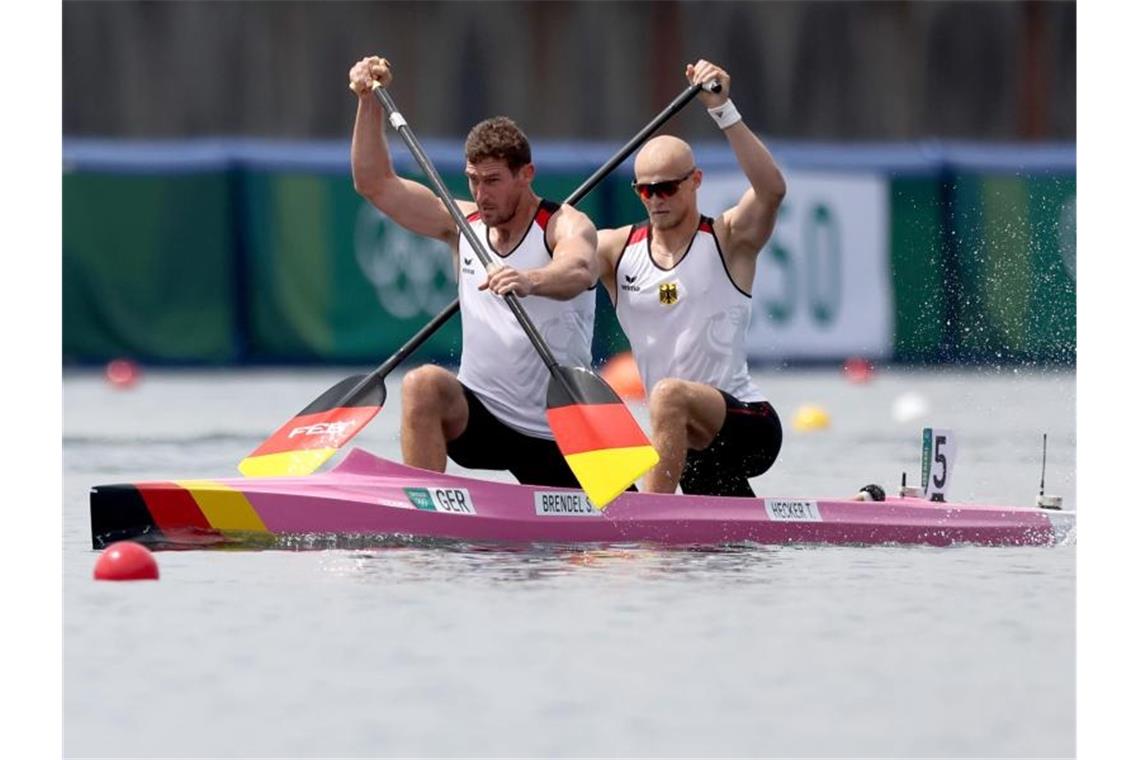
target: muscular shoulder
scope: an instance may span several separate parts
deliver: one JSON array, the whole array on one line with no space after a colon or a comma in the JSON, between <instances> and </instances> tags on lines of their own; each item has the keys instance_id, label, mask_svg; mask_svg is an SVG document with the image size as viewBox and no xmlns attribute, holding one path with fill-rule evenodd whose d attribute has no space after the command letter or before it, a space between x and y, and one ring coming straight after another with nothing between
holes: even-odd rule
<instances>
[{"instance_id":1,"label":"muscular shoulder","mask_svg":"<svg viewBox=\"0 0 1140 760\"><path fill-rule=\"evenodd\" d=\"M613 266L623 249L632 229L633 225L627 225L622 227L613 229L603 229L598 231L598 255Z\"/></svg>"},{"instance_id":2,"label":"muscular shoulder","mask_svg":"<svg viewBox=\"0 0 1140 760\"><path fill-rule=\"evenodd\" d=\"M545 226L545 238L548 246L552 251L568 245L564 250L584 250L588 248L591 259L595 257L596 243L596 227L587 215L568 205L563 203L552 214Z\"/></svg>"},{"instance_id":3,"label":"muscular shoulder","mask_svg":"<svg viewBox=\"0 0 1140 760\"><path fill-rule=\"evenodd\" d=\"M619 250L623 248L631 232L634 225L631 224L616 228L599 230L599 245L606 244L615 247Z\"/></svg>"},{"instance_id":4,"label":"muscular shoulder","mask_svg":"<svg viewBox=\"0 0 1140 760\"><path fill-rule=\"evenodd\" d=\"M729 225L724 212L713 218L713 231L716 237L722 246L727 244L730 232Z\"/></svg>"},{"instance_id":5,"label":"muscular shoulder","mask_svg":"<svg viewBox=\"0 0 1140 760\"><path fill-rule=\"evenodd\" d=\"M741 230L738 225L734 226L734 219L730 210L713 218L713 231L723 253L731 259L755 260L767 237L758 237L752 229Z\"/></svg>"},{"instance_id":6,"label":"muscular shoulder","mask_svg":"<svg viewBox=\"0 0 1140 760\"><path fill-rule=\"evenodd\" d=\"M555 210L550 219L549 228L552 232L552 237L556 240L566 236L581 235L585 230L595 231L595 226L586 214L566 204L562 204Z\"/></svg>"}]
</instances>

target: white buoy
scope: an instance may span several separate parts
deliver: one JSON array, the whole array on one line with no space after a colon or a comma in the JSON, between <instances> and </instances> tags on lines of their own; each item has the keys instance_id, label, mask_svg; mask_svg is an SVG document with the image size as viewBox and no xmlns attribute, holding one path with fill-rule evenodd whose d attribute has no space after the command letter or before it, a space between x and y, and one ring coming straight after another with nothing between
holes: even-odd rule
<instances>
[{"instance_id":1,"label":"white buoy","mask_svg":"<svg viewBox=\"0 0 1140 760\"><path fill-rule=\"evenodd\" d=\"M892 417L896 423L909 423L926 416L930 410L930 406L925 397L915 391L909 391L897 397L892 404Z\"/></svg>"}]
</instances>

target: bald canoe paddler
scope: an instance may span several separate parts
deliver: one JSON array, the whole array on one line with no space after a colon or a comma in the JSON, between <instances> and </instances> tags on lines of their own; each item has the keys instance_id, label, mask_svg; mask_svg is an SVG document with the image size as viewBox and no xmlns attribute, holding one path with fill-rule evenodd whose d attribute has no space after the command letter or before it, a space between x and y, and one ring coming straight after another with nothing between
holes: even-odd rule
<instances>
[{"instance_id":1,"label":"bald canoe paddler","mask_svg":"<svg viewBox=\"0 0 1140 760\"><path fill-rule=\"evenodd\" d=\"M701 92L699 96L728 141L750 185L737 204L715 218L701 215L696 202L702 176L689 145L676 137L662 136L649 140L636 157L634 187L649 217L638 224L598 232L601 278L610 295L648 393L653 443L661 462L645 476L644 487L651 492L673 493L679 484L683 493L740 496L754 495L747 479L770 469L782 444L782 428L776 411L752 381L746 361L745 342L751 311L751 290L759 252L772 233L785 188L784 178L764 144L746 125L730 99L730 77L723 69L703 59L686 67L686 76L691 84L717 79L723 85L719 93Z\"/></svg>"}]
</instances>

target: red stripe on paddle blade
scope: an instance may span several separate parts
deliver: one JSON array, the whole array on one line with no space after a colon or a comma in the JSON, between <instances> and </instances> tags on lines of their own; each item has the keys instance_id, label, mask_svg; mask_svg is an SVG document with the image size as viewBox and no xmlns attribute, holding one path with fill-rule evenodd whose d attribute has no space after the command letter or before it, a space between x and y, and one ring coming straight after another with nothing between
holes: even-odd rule
<instances>
[{"instance_id":1,"label":"red stripe on paddle blade","mask_svg":"<svg viewBox=\"0 0 1140 760\"><path fill-rule=\"evenodd\" d=\"M288 421L246 458L286 452L313 449L338 448L353 437L381 410L381 406L340 407L317 413L299 415Z\"/></svg>"},{"instance_id":2,"label":"red stripe on paddle blade","mask_svg":"<svg viewBox=\"0 0 1140 760\"><path fill-rule=\"evenodd\" d=\"M238 469L248 477L285 476L301 476L313 473L342 446L364 427L381 409L386 397L382 374L369 374L347 377L327 390L281 427L240 463Z\"/></svg>"},{"instance_id":3,"label":"red stripe on paddle blade","mask_svg":"<svg viewBox=\"0 0 1140 760\"><path fill-rule=\"evenodd\" d=\"M649 440L625 405L620 403L570 405L547 409L547 417L561 452L567 456L592 451L651 445Z\"/></svg>"},{"instance_id":4,"label":"red stripe on paddle blade","mask_svg":"<svg viewBox=\"0 0 1140 760\"><path fill-rule=\"evenodd\" d=\"M584 368L558 366L548 386L547 417L559 448L582 488L597 507L603 508L659 461L658 455L628 409L613 390L596 374Z\"/></svg>"}]
</instances>

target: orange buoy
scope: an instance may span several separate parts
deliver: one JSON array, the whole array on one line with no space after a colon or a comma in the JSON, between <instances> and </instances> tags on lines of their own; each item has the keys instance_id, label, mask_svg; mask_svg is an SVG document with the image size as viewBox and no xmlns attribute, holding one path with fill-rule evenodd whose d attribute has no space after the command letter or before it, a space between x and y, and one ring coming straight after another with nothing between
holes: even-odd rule
<instances>
[{"instance_id":1,"label":"orange buoy","mask_svg":"<svg viewBox=\"0 0 1140 760\"><path fill-rule=\"evenodd\" d=\"M103 550L96 562L94 570L94 579L99 580L125 581L130 580L159 580L159 573L157 563L152 553L140 544L132 541L120 541L112 544Z\"/></svg>"},{"instance_id":2,"label":"orange buoy","mask_svg":"<svg viewBox=\"0 0 1140 760\"><path fill-rule=\"evenodd\" d=\"M600 376L625 400L640 401L646 399L646 393L632 353L626 352L615 356L605 363L600 372Z\"/></svg>"},{"instance_id":3,"label":"orange buoy","mask_svg":"<svg viewBox=\"0 0 1140 760\"><path fill-rule=\"evenodd\" d=\"M105 368L105 377L112 386L119 389L128 389L137 383L140 373L138 366L132 360L119 358L109 362Z\"/></svg>"}]
</instances>

